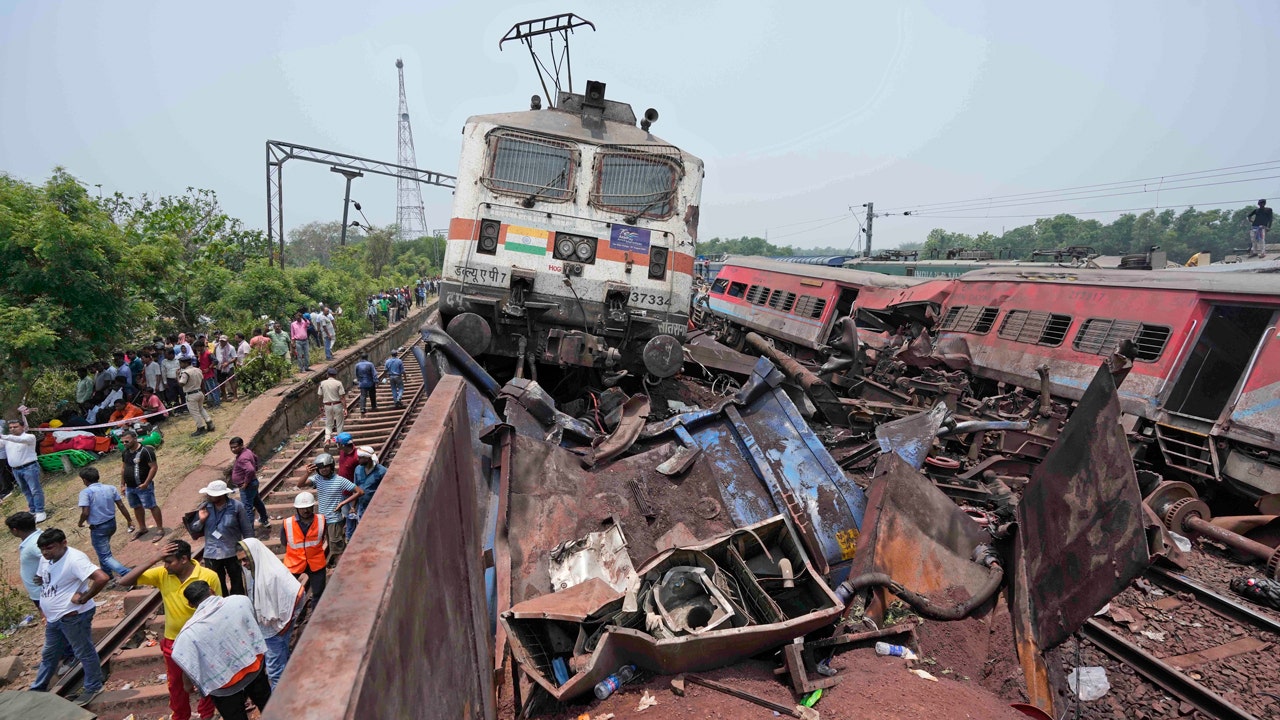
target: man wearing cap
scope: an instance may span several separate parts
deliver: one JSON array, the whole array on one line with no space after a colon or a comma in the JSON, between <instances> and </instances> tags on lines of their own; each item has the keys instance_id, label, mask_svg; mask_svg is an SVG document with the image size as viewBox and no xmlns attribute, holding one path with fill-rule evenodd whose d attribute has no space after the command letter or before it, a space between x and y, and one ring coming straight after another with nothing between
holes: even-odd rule
<instances>
[{"instance_id":1,"label":"man wearing cap","mask_svg":"<svg viewBox=\"0 0 1280 720\"><path fill-rule=\"evenodd\" d=\"M256 509L262 528L270 528L270 520L265 506L259 494L259 480L257 476L259 462L255 453L246 447L242 438L233 436L229 441L229 446L234 458L231 470L231 484L239 490L242 504L248 509L251 517Z\"/></svg>"},{"instance_id":2,"label":"man wearing cap","mask_svg":"<svg viewBox=\"0 0 1280 720\"><path fill-rule=\"evenodd\" d=\"M185 394L189 411L195 422L196 428L192 435L198 435L210 432L214 429L212 418L204 407L203 375L199 368L193 366L191 358L184 356L179 359L180 367L178 378L179 385Z\"/></svg>"},{"instance_id":3,"label":"man wearing cap","mask_svg":"<svg viewBox=\"0 0 1280 720\"><path fill-rule=\"evenodd\" d=\"M216 367L216 380L219 385L224 385L226 398L230 402L235 401L237 396L235 380L232 378L235 372L238 355L236 347L231 344L227 335L220 334L214 348L214 360Z\"/></svg>"},{"instance_id":4,"label":"man wearing cap","mask_svg":"<svg viewBox=\"0 0 1280 720\"><path fill-rule=\"evenodd\" d=\"M193 560L190 544L181 540L176 540L165 545L149 562L140 565L118 582L123 588L138 585L155 587L160 591L164 609L164 634L160 647L166 665L169 706L172 713L171 720L190 720L191 712L189 692L184 688L182 670L172 659L174 641L195 612L182 595L185 588L194 582L202 581L208 584L214 594L222 594L222 588L217 574ZM207 719L215 715L214 701L202 695L197 706L200 718ZM151 567L161 562L162 567Z\"/></svg>"},{"instance_id":5,"label":"man wearing cap","mask_svg":"<svg viewBox=\"0 0 1280 720\"><path fill-rule=\"evenodd\" d=\"M6 461L27 501L29 511L34 515L37 523L44 522L46 518L44 493L41 481L41 473L37 458L37 441L35 435L29 431L23 419L16 419L8 422L4 432L0 434L0 440L4 445Z\"/></svg>"},{"instance_id":6,"label":"man wearing cap","mask_svg":"<svg viewBox=\"0 0 1280 720\"><path fill-rule=\"evenodd\" d=\"M357 449L358 463L355 468L353 482L364 492L357 502L357 521L362 518L365 511L387 471L386 467L380 464L377 456L373 448L369 446L362 446Z\"/></svg>"},{"instance_id":7,"label":"man wearing cap","mask_svg":"<svg viewBox=\"0 0 1280 720\"><path fill-rule=\"evenodd\" d=\"M339 451L335 459L337 473L340 477L345 478L354 482L355 472L359 462L353 436L349 433L344 432L337 435L335 439L337 443ZM345 510L345 537L349 540L354 532L358 518L356 505L352 504ZM344 500L350 493L344 493Z\"/></svg>"},{"instance_id":8,"label":"man wearing cap","mask_svg":"<svg viewBox=\"0 0 1280 720\"><path fill-rule=\"evenodd\" d=\"M367 353L362 353L354 368L355 377L360 391L360 410L362 417L365 413L366 407L366 399L368 399L371 411L378 412L376 391L377 383L377 374L376 367L369 359Z\"/></svg>"},{"instance_id":9,"label":"man wearing cap","mask_svg":"<svg viewBox=\"0 0 1280 720\"><path fill-rule=\"evenodd\" d=\"M135 541L148 533L145 511L149 509L156 526L157 535L152 542L158 542L165 534L162 518L162 511L156 500L154 480L158 470L158 462L154 448L141 445L133 429L127 428L121 432L122 482L123 493L128 504L133 510L137 525L137 530L133 536Z\"/></svg>"},{"instance_id":10,"label":"man wearing cap","mask_svg":"<svg viewBox=\"0 0 1280 720\"><path fill-rule=\"evenodd\" d=\"M352 481L337 474L334 458L327 453L322 453L315 458L313 465L315 473L298 481L297 487L301 488L312 487L316 490L318 511L325 519L325 529L331 558L336 560L344 551L346 543L342 508L358 500L364 493ZM350 497L343 498L344 493L352 493Z\"/></svg>"},{"instance_id":11,"label":"man wearing cap","mask_svg":"<svg viewBox=\"0 0 1280 720\"><path fill-rule=\"evenodd\" d=\"M238 543L246 537L254 537L252 519L242 502L230 496L235 492L223 480L216 480L198 491L208 499L198 506L198 520L189 528L195 532L204 534L205 542L203 559L206 566L215 572L224 582L228 579L229 594L245 595L243 575L236 554Z\"/></svg>"},{"instance_id":12,"label":"man wearing cap","mask_svg":"<svg viewBox=\"0 0 1280 720\"><path fill-rule=\"evenodd\" d=\"M315 513L317 503L313 494L305 491L299 493L294 500L295 515L285 519L280 532L281 546L286 549L283 561L286 568L297 578L304 573L308 576L308 586L313 597L318 600L324 591L327 576L326 523L324 516Z\"/></svg>"},{"instance_id":13,"label":"man wearing cap","mask_svg":"<svg viewBox=\"0 0 1280 720\"><path fill-rule=\"evenodd\" d=\"M344 402L345 390L343 385L337 378L337 371L333 368L328 368L326 372L326 378L319 383L318 394L321 397L325 420L325 438L326 444L334 436L343 432L345 417L345 406Z\"/></svg>"}]
</instances>

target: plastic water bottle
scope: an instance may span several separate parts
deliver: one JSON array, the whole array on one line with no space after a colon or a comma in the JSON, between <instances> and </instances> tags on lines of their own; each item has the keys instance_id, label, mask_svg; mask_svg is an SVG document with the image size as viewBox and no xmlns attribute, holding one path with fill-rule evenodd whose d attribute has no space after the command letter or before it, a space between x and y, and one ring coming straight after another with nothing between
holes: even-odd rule
<instances>
[{"instance_id":1,"label":"plastic water bottle","mask_svg":"<svg viewBox=\"0 0 1280 720\"><path fill-rule=\"evenodd\" d=\"M876 642L875 646L875 650L878 655L887 656L903 657L915 654L907 648L900 645L891 644L884 642Z\"/></svg>"},{"instance_id":2,"label":"plastic water bottle","mask_svg":"<svg viewBox=\"0 0 1280 720\"><path fill-rule=\"evenodd\" d=\"M624 665L615 673L607 677L595 686L594 692L596 697L601 700L606 699L622 685L628 682L636 676L636 667L633 665Z\"/></svg>"}]
</instances>

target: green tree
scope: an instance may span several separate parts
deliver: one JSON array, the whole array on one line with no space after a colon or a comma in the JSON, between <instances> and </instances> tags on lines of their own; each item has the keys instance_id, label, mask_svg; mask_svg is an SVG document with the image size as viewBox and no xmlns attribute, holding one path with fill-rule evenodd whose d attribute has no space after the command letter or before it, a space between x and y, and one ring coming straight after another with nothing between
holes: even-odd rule
<instances>
[{"instance_id":1,"label":"green tree","mask_svg":"<svg viewBox=\"0 0 1280 720\"><path fill-rule=\"evenodd\" d=\"M21 397L39 369L81 364L104 355L138 325L151 308L130 294L127 245L112 219L75 178L59 167L43 186L36 186L0 173L0 256L5 259L6 271L0 274L0 355L9 359L0 370L7 402Z\"/></svg>"}]
</instances>

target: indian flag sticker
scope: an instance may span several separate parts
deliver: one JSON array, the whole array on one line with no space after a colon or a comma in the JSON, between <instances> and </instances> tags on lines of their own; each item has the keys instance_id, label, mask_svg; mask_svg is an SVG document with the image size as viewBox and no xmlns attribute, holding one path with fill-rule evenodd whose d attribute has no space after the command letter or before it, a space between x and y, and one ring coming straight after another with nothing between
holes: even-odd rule
<instances>
[{"instance_id":1,"label":"indian flag sticker","mask_svg":"<svg viewBox=\"0 0 1280 720\"><path fill-rule=\"evenodd\" d=\"M546 254L550 231L517 226L507 226L505 245L506 250L527 253L542 256Z\"/></svg>"}]
</instances>

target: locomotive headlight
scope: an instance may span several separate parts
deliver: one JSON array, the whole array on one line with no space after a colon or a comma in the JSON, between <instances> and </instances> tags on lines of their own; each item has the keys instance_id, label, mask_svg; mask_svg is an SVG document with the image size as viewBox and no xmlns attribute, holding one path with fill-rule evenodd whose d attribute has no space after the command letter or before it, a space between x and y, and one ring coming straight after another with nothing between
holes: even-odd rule
<instances>
[{"instance_id":1,"label":"locomotive headlight","mask_svg":"<svg viewBox=\"0 0 1280 720\"><path fill-rule=\"evenodd\" d=\"M480 224L480 228L477 252L484 254L495 255L498 246L501 224L498 220L482 219Z\"/></svg>"},{"instance_id":2,"label":"locomotive headlight","mask_svg":"<svg viewBox=\"0 0 1280 720\"><path fill-rule=\"evenodd\" d=\"M589 264L594 263L596 252L597 238L565 233L557 233L553 250L553 257L560 260L579 262Z\"/></svg>"},{"instance_id":3,"label":"locomotive headlight","mask_svg":"<svg viewBox=\"0 0 1280 720\"><path fill-rule=\"evenodd\" d=\"M596 248L594 239L585 238L579 240L576 245L575 254L576 258L581 262L588 263L594 259Z\"/></svg>"},{"instance_id":4,"label":"locomotive headlight","mask_svg":"<svg viewBox=\"0 0 1280 720\"><path fill-rule=\"evenodd\" d=\"M575 256L576 246L574 241L571 237L559 235L558 234L553 255L557 259L571 259Z\"/></svg>"},{"instance_id":5,"label":"locomotive headlight","mask_svg":"<svg viewBox=\"0 0 1280 720\"><path fill-rule=\"evenodd\" d=\"M669 249L660 247L651 247L649 253L648 278L660 280L665 278L669 254Z\"/></svg>"}]
</instances>

